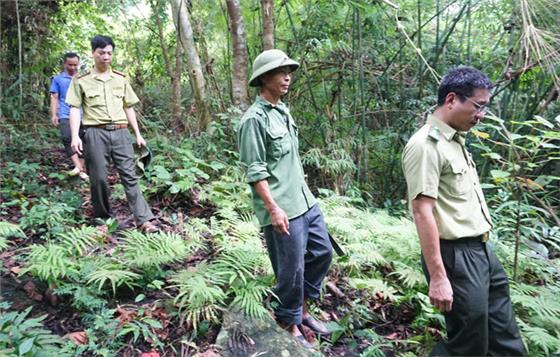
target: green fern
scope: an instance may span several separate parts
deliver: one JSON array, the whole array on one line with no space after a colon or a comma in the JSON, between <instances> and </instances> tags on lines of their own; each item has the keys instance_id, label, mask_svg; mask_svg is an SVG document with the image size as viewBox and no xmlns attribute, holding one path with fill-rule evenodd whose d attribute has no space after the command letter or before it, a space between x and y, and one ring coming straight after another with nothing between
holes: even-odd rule
<instances>
[{"instance_id":1,"label":"green fern","mask_svg":"<svg viewBox=\"0 0 560 357\"><path fill-rule=\"evenodd\" d=\"M30 272L32 275L49 282L54 282L70 274L74 274L78 273L76 263L72 258L68 257L66 248L60 245L53 243L47 243L44 245L32 245L28 248L28 253L26 259L26 266L21 270L20 275Z\"/></svg>"},{"instance_id":2,"label":"green fern","mask_svg":"<svg viewBox=\"0 0 560 357\"><path fill-rule=\"evenodd\" d=\"M171 279L174 284L171 288L177 288L178 292L174 299L174 303L179 309L181 324L186 323L193 326L196 329L198 325L203 319L212 322L218 322L220 313L223 309L226 296L220 286L224 281L219 277L213 275L211 270L206 263L200 263L193 269L178 271Z\"/></svg>"},{"instance_id":3,"label":"green fern","mask_svg":"<svg viewBox=\"0 0 560 357\"><path fill-rule=\"evenodd\" d=\"M102 234L96 227L84 226L78 229L72 228L67 232L59 234L57 238L62 246L65 247L69 254L73 256L78 255L83 256L94 247L97 247L101 241Z\"/></svg>"},{"instance_id":4,"label":"green fern","mask_svg":"<svg viewBox=\"0 0 560 357\"><path fill-rule=\"evenodd\" d=\"M6 238L2 237L0 237L0 252L1 252L7 248L8 246L8 242Z\"/></svg>"},{"instance_id":5,"label":"green fern","mask_svg":"<svg viewBox=\"0 0 560 357\"><path fill-rule=\"evenodd\" d=\"M397 261L393 262L397 270L387 275L390 276L396 276L403 285L408 288L414 288L425 287L427 284L424 276L422 272L417 269L411 268L405 264Z\"/></svg>"},{"instance_id":6,"label":"green fern","mask_svg":"<svg viewBox=\"0 0 560 357\"><path fill-rule=\"evenodd\" d=\"M545 356L556 355L560 352L560 339L556 336L551 335L546 329L540 327L534 326L530 326L523 322L519 323L523 336L528 340L529 345L533 345L544 352Z\"/></svg>"},{"instance_id":7,"label":"green fern","mask_svg":"<svg viewBox=\"0 0 560 357\"><path fill-rule=\"evenodd\" d=\"M25 234L24 233L19 226L19 225L4 221L0 221L0 252L8 247L8 238L14 237L25 238Z\"/></svg>"},{"instance_id":8,"label":"green fern","mask_svg":"<svg viewBox=\"0 0 560 357\"><path fill-rule=\"evenodd\" d=\"M358 278L349 278L349 285L356 289L363 289L368 291L371 296L377 295L381 295L382 297L392 301L396 300L397 296L396 297L397 290L390 286L384 281L379 279L371 278L364 278L366 279Z\"/></svg>"},{"instance_id":9,"label":"green fern","mask_svg":"<svg viewBox=\"0 0 560 357\"><path fill-rule=\"evenodd\" d=\"M168 264L182 259L192 252L189 248L186 243L179 235L172 233L161 232L154 234L143 234L137 231L127 231L124 235L123 243L120 248L122 249L124 257L128 265L136 266L142 268L158 267L164 264Z\"/></svg>"},{"instance_id":10,"label":"green fern","mask_svg":"<svg viewBox=\"0 0 560 357\"><path fill-rule=\"evenodd\" d=\"M263 305L263 299L268 295L273 293L269 286L258 280L250 280L246 284L236 287L232 287L231 291L235 296L229 307L233 309L237 308L241 310L250 317L259 318L266 316L268 314L268 310Z\"/></svg>"},{"instance_id":11,"label":"green fern","mask_svg":"<svg viewBox=\"0 0 560 357\"><path fill-rule=\"evenodd\" d=\"M85 279L86 279L88 285L97 286L97 290L101 291L106 284L109 283L115 295L117 287L124 285L131 287L134 285L135 281L142 277L141 275L126 269L122 265L115 262L112 262L107 259L100 259L95 269L86 275Z\"/></svg>"}]
</instances>

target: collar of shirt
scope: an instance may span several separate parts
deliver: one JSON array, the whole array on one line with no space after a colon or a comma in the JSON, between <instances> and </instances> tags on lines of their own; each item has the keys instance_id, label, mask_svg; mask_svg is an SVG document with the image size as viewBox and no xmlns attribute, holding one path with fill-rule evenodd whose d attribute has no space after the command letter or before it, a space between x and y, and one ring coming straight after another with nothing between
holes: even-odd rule
<instances>
[{"instance_id":1,"label":"collar of shirt","mask_svg":"<svg viewBox=\"0 0 560 357\"><path fill-rule=\"evenodd\" d=\"M99 77L103 74L96 70L95 66L93 66L91 70L92 76L95 79L102 79ZM116 75L113 71L111 66L109 66L107 70L109 73L109 78L112 78L116 76Z\"/></svg>"},{"instance_id":2,"label":"collar of shirt","mask_svg":"<svg viewBox=\"0 0 560 357\"><path fill-rule=\"evenodd\" d=\"M275 109L282 113L283 114L288 114L288 109L286 105L281 101L280 101L275 105L274 105L262 97L257 95L256 102L263 107L268 109L269 110Z\"/></svg>"},{"instance_id":3,"label":"collar of shirt","mask_svg":"<svg viewBox=\"0 0 560 357\"><path fill-rule=\"evenodd\" d=\"M462 135L464 137L466 133L459 132L448 125L435 116L433 115L429 115L427 119L427 124L437 127L443 136L449 141L453 140L456 134Z\"/></svg>"},{"instance_id":4,"label":"collar of shirt","mask_svg":"<svg viewBox=\"0 0 560 357\"><path fill-rule=\"evenodd\" d=\"M70 76L66 70L63 71L59 74L64 77L71 78L73 77L71 76Z\"/></svg>"}]
</instances>

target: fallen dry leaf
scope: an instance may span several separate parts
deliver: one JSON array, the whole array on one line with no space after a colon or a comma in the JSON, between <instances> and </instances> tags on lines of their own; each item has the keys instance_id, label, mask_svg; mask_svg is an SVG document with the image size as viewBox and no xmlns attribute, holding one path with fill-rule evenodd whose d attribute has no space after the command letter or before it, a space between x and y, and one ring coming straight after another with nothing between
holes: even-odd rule
<instances>
[{"instance_id":1,"label":"fallen dry leaf","mask_svg":"<svg viewBox=\"0 0 560 357\"><path fill-rule=\"evenodd\" d=\"M145 352L141 353L140 357L160 357L159 353L153 350L149 352Z\"/></svg>"},{"instance_id":2,"label":"fallen dry leaf","mask_svg":"<svg viewBox=\"0 0 560 357\"><path fill-rule=\"evenodd\" d=\"M73 332L66 335L64 337L68 338L78 345L86 344L88 343L88 339L87 335L85 331L79 331L77 332Z\"/></svg>"},{"instance_id":3,"label":"fallen dry leaf","mask_svg":"<svg viewBox=\"0 0 560 357\"><path fill-rule=\"evenodd\" d=\"M43 300L43 295L37 291L37 289L34 283L30 281L23 286L23 289L31 299L40 302Z\"/></svg>"}]
</instances>

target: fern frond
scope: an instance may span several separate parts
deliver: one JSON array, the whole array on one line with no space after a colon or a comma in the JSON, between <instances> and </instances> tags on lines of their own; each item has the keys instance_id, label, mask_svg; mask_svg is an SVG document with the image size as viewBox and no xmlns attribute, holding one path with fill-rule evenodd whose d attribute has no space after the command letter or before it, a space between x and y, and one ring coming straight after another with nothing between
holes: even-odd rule
<instances>
[{"instance_id":1,"label":"fern frond","mask_svg":"<svg viewBox=\"0 0 560 357\"><path fill-rule=\"evenodd\" d=\"M26 262L26 266L21 270L20 275L29 272L33 275L43 280L51 282L68 275L77 273L76 264L72 258L68 257L66 248L54 243L48 243L44 245L33 245L28 248L29 253L27 255Z\"/></svg>"},{"instance_id":2,"label":"fern frond","mask_svg":"<svg viewBox=\"0 0 560 357\"><path fill-rule=\"evenodd\" d=\"M369 291L372 295L379 294L383 297L392 301L396 300L396 296L397 290L390 286L384 281L379 279L371 278L364 279L360 278L349 278L349 285L356 289L364 289Z\"/></svg>"},{"instance_id":3,"label":"fern frond","mask_svg":"<svg viewBox=\"0 0 560 357\"><path fill-rule=\"evenodd\" d=\"M25 238L25 235L23 231L19 226L19 225L4 221L0 221L0 252L8 247L8 238L14 237Z\"/></svg>"},{"instance_id":4,"label":"fern frond","mask_svg":"<svg viewBox=\"0 0 560 357\"><path fill-rule=\"evenodd\" d=\"M127 285L128 287L132 287L135 280L141 279L141 275L125 269L122 265L115 263L107 262L103 262L93 271L86 275L87 285L96 285L98 291L101 291L106 283L109 282L111 286L114 295L116 292L116 288L123 285Z\"/></svg>"},{"instance_id":5,"label":"fern frond","mask_svg":"<svg viewBox=\"0 0 560 357\"><path fill-rule=\"evenodd\" d=\"M85 255L91 248L97 246L101 242L102 234L99 230L94 227L84 226L78 229L72 228L67 232L59 234L57 238L59 239L61 245L66 248L70 255L74 255L77 254L81 256Z\"/></svg>"},{"instance_id":6,"label":"fern frond","mask_svg":"<svg viewBox=\"0 0 560 357\"><path fill-rule=\"evenodd\" d=\"M267 315L268 311L263 305L263 300L265 296L272 293L270 287L257 280L251 280L245 284L237 287L233 287L231 290L235 295L235 297L231 303L229 308L237 308L239 309L249 316L255 318L260 318Z\"/></svg>"},{"instance_id":7,"label":"fern frond","mask_svg":"<svg viewBox=\"0 0 560 357\"><path fill-rule=\"evenodd\" d=\"M179 290L174 299L174 304L178 306L181 317L180 323L183 324L185 321L196 329L200 321L205 320L213 322L217 322L219 317L219 312L222 311L226 295L220 287L224 281L218 277L214 276L206 263L200 263L193 269L183 270L175 274L170 280L176 285L171 286Z\"/></svg>"},{"instance_id":8,"label":"fern frond","mask_svg":"<svg viewBox=\"0 0 560 357\"><path fill-rule=\"evenodd\" d=\"M125 232L122 246L121 247L125 258L129 265L137 266L141 268L158 267L164 264L168 264L184 258L190 253L186 243L179 235L173 233L161 232L153 234L143 234L134 230Z\"/></svg>"},{"instance_id":9,"label":"fern frond","mask_svg":"<svg viewBox=\"0 0 560 357\"><path fill-rule=\"evenodd\" d=\"M395 276L402 282L404 286L408 288L412 288L426 286L427 283L423 274L419 269L414 269L401 262L395 261L394 263L396 270L387 276Z\"/></svg>"},{"instance_id":10,"label":"fern frond","mask_svg":"<svg viewBox=\"0 0 560 357\"><path fill-rule=\"evenodd\" d=\"M540 327L534 326L530 326L524 323L520 323L520 328L524 337L525 337L529 344L534 346L542 350L547 356L552 353L556 354L559 350L560 342L560 338L552 335L545 329Z\"/></svg>"}]
</instances>

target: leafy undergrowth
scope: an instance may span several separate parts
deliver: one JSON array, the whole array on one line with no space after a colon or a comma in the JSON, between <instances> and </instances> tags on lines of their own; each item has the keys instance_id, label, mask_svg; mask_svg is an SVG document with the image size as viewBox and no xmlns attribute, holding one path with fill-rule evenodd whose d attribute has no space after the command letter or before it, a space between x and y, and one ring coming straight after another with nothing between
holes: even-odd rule
<instances>
[{"instance_id":1,"label":"leafy undergrowth","mask_svg":"<svg viewBox=\"0 0 560 357\"><path fill-rule=\"evenodd\" d=\"M1 164L3 183L0 193L0 230L1 282L0 355L29 355L134 356L152 351L162 356L220 353L214 345L224 310L236 307L255 317L269 313L273 275L251 208L248 189L238 168L217 160L209 162L196 158L187 141L178 146L160 138L151 144L156 157L141 185L163 228L161 233L146 236L136 231L115 171L111 171L115 220L108 221L108 231L97 229L92 221L87 183L63 174L65 160L60 149L40 148L37 143L22 143L20 155L25 151L27 159L22 161L9 156ZM426 285L419 262L419 246L414 227L410 220L391 216L384 210L364 210L352 206L349 200L325 191L321 193L321 204L329 229L346 252L345 256L336 258L330 271L322 300L313 307L313 313L327 321L334 332L330 341L318 341L323 354L329 356L425 355L444 334L442 317L429 304ZM524 257L520 265L524 282L512 284L512 297L526 343L532 356L558 354L560 305L554 295L558 290L558 262ZM495 247L503 262L509 262L514 251L511 244L499 241Z\"/></svg>"}]
</instances>

